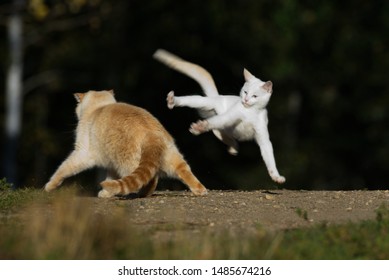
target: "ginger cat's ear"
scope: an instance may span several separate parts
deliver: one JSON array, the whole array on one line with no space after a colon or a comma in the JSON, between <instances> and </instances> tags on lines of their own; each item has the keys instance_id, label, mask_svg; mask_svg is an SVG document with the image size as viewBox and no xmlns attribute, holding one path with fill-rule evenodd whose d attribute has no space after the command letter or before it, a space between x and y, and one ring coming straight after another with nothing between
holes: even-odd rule
<instances>
[{"instance_id":1,"label":"ginger cat's ear","mask_svg":"<svg viewBox=\"0 0 389 280\"><path fill-rule=\"evenodd\" d=\"M254 76L245 68L244 69L243 73L244 75L245 81L247 82L252 79L256 77Z\"/></svg>"},{"instance_id":2,"label":"ginger cat's ear","mask_svg":"<svg viewBox=\"0 0 389 280\"><path fill-rule=\"evenodd\" d=\"M85 95L85 93L75 93L74 96L78 103L80 103L83 99Z\"/></svg>"},{"instance_id":3,"label":"ginger cat's ear","mask_svg":"<svg viewBox=\"0 0 389 280\"><path fill-rule=\"evenodd\" d=\"M262 88L266 91L270 93L272 93L272 89L273 85L271 81L267 81L263 86L262 84Z\"/></svg>"},{"instance_id":4,"label":"ginger cat's ear","mask_svg":"<svg viewBox=\"0 0 389 280\"><path fill-rule=\"evenodd\" d=\"M114 95L114 90L112 89L108 91L108 92L114 96L115 94Z\"/></svg>"}]
</instances>

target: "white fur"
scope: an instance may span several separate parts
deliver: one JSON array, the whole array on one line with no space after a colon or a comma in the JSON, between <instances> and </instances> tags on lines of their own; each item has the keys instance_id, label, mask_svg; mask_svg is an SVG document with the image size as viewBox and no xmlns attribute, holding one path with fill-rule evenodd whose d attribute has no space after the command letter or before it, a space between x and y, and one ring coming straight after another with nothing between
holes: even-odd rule
<instances>
[{"instance_id":1,"label":"white fur","mask_svg":"<svg viewBox=\"0 0 389 280\"><path fill-rule=\"evenodd\" d=\"M268 129L268 119L266 107L272 94L272 81L264 82L252 75L248 70L244 69L244 73L245 82L240 92L240 97L231 95L215 95L216 87L211 75L206 70L199 66L181 59L163 50L158 50L154 55L155 58L168 66L185 74L197 81L203 89L206 96L188 96L176 97L172 90L168 95L167 99L168 107L171 109L176 106L181 107L188 107L197 109L202 116L207 116L206 120L193 123L190 128L191 133L197 135L207 131L212 130L218 138L229 146L229 152L235 156L238 152L238 146L237 141L255 140L260 148L262 157L265 163L271 178L278 183L285 183L285 178L279 174L276 166L272 144L270 140ZM207 89L211 89L210 93Z\"/></svg>"}]
</instances>

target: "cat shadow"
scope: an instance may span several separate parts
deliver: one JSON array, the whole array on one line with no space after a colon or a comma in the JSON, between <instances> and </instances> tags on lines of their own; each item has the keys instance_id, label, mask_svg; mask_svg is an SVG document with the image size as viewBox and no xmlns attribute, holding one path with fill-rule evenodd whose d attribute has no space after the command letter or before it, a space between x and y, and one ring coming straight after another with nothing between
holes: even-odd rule
<instances>
[{"instance_id":1,"label":"cat shadow","mask_svg":"<svg viewBox=\"0 0 389 280\"><path fill-rule=\"evenodd\" d=\"M264 194L279 195L283 194L281 192L277 192L269 190L265 190L261 192Z\"/></svg>"},{"instance_id":2,"label":"cat shadow","mask_svg":"<svg viewBox=\"0 0 389 280\"><path fill-rule=\"evenodd\" d=\"M142 198L139 194L135 193L130 193L132 194L124 195L119 195L115 196L116 199L121 200L131 200L135 199Z\"/></svg>"},{"instance_id":3,"label":"cat shadow","mask_svg":"<svg viewBox=\"0 0 389 280\"><path fill-rule=\"evenodd\" d=\"M162 191L157 191L155 192L151 195L146 197L142 196L137 193L133 193L126 195L121 195L115 196L116 199L121 200L131 200L140 198L141 199L153 197L178 197L193 196L193 195L191 192L187 191L168 191L164 190Z\"/></svg>"}]
</instances>

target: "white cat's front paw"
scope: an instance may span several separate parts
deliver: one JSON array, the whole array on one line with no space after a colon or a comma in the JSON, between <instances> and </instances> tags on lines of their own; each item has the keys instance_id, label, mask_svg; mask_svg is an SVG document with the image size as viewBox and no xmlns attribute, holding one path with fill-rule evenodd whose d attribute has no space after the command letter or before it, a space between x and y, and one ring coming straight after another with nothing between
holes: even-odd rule
<instances>
[{"instance_id":1,"label":"white cat's front paw","mask_svg":"<svg viewBox=\"0 0 389 280\"><path fill-rule=\"evenodd\" d=\"M280 184L286 183L285 182L286 180L284 176L272 176L272 180L277 183Z\"/></svg>"},{"instance_id":2,"label":"white cat's front paw","mask_svg":"<svg viewBox=\"0 0 389 280\"><path fill-rule=\"evenodd\" d=\"M204 120L200 120L195 123L192 123L189 130L192 134L197 135L198 135L205 132L209 130L209 125L208 121Z\"/></svg>"},{"instance_id":3,"label":"white cat's front paw","mask_svg":"<svg viewBox=\"0 0 389 280\"><path fill-rule=\"evenodd\" d=\"M167 96L167 105L169 109L173 109L175 105L174 96L174 91L170 91Z\"/></svg>"}]
</instances>

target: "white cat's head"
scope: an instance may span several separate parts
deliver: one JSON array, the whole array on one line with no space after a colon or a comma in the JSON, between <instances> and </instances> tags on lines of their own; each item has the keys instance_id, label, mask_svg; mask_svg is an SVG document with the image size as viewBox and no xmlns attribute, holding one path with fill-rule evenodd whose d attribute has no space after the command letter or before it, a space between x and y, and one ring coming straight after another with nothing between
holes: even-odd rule
<instances>
[{"instance_id":1,"label":"white cat's head","mask_svg":"<svg viewBox=\"0 0 389 280\"><path fill-rule=\"evenodd\" d=\"M246 69L244 69L244 73L245 83L242 88L240 93L241 99L242 104L247 108L252 107L261 108L265 108L269 101L272 93L272 89L273 85L271 81L264 82L257 78L253 75Z\"/></svg>"},{"instance_id":2,"label":"white cat's head","mask_svg":"<svg viewBox=\"0 0 389 280\"><path fill-rule=\"evenodd\" d=\"M76 99L78 103L76 109L76 114L79 120L80 119L88 112L91 112L103 106L117 102L115 101L113 90L105 91L107 90L101 91L97 91L91 90L85 93L75 93L74 96Z\"/></svg>"}]
</instances>

